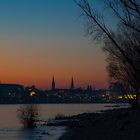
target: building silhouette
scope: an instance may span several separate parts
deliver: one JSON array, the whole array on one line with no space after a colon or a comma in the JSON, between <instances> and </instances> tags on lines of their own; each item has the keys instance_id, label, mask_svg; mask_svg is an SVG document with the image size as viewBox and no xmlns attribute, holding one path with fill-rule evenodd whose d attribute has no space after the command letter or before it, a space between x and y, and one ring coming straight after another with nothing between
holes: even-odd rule
<instances>
[{"instance_id":1,"label":"building silhouette","mask_svg":"<svg viewBox=\"0 0 140 140\"><path fill-rule=\"evenodd\" d=\"M6 97L10 96L8 97L13 96L18 96L23 92L24 88L22 85L16 84L0 84L0 97Z\"/></svg>"},{"instance_id":2,"label":"building silhouette","mask_svg":"<svg viewBox=\"0 0 140 140\"><path fill-rule=\"evenodd\" d=\"M72 76L71 83L71 89L72 89L76 88L74 86L74 81Z\"/></svg>"},{"instance_id":3,"label":"building silhouette","mask_svg":"<svg viewBox=\"0 0 140 140\"><path fill-rule=\"evenodd\" d=\"M53 75L52 81L52 85L51 89L54 90L56 89L55 84L54 76Z\"/></svg>"}]
</instances>

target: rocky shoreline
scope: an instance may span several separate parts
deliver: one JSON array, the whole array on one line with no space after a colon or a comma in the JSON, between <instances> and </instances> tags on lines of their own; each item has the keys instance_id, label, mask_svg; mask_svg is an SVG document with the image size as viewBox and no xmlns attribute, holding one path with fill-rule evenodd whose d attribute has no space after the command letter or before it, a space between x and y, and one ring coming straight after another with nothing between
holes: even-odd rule
<instances>
[{"instance_id":1,"label":"rocky shoreline","mask_svg":"<svg viewBox=\"0 0 140 140\"><path fill-rule=\"evenodd\" d=\"M140 132L139 134L140 126L140 110L136 109L126 108L122 108L124 109L116 109L104 111L101 111L101 113L85 113L77 115L65 117L66 116L60 116L55 118L54 122L47 123L49 124L47 125L63 126L67 126L68 130L59 140L106 140L139 140L140 138Z\"/></svg>"}]
</instances>

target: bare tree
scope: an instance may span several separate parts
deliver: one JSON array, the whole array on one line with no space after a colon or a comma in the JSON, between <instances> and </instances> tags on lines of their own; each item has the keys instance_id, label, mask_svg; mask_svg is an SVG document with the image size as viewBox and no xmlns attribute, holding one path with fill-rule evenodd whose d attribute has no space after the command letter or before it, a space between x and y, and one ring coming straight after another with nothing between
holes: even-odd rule
<instances>
[{"instance_id":1,"label":"bare tree","mask_svg":"<svg viewBox=\"0 0 140 140\"><path fill-rule=\"evenodd\" d=\"M113 30L107 26L107 25L101 13L102 12L97 11L93 9L92 4L88 1L90 0L74 0L75 2L80 8L82 10L83 16L85 16L88 24L87 28L88 34L94 38L95 40L100 39L103 41L104 45L103 50L106 52L107 56L107 60L108 64L107 69L112 80L118 81L122 83L128 87L131 86L135 91L137 95L136 106L138 105L138 100L140 93L139 94L140 78L140 25L140 3L136 0L105 0L103 1L107 8L112 11L112 13L116 16L117 20L117 30Z\"/></svg>"}]
</instances>

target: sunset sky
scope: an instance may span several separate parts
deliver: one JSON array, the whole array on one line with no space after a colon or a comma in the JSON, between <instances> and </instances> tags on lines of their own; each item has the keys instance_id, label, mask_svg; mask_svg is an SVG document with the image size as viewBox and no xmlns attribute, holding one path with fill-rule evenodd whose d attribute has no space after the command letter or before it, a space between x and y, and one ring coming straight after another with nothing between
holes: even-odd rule
<instances>
[{"instance_id":1,"label":"sunset sky","mask_svg":"<svg viewBox=\"0 0 140 140\"><path fill-rule=\"evenodd\" d=\"M100 45L93 43L91 39L85 36L84 22L79 16L79 9L72 0L0 0L0 81L3 83L17 83L22 84L26 86L36 85L37 87L45 89L50 88L51 82L53 75L54 75L57 87L61 88L65 88L70 87L70 82L72 75L74 78L76 88L77 87L85 87L89 84L98 88L105 88L107 85L107 73L105 69L105 58L104 54L101 49Z\"/></svg>"}]
</instances>

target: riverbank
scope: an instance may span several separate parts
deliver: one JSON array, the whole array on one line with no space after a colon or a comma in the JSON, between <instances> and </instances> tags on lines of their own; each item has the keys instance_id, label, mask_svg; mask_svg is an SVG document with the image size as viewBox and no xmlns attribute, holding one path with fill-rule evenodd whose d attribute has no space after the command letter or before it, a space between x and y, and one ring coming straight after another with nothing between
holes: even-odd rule
<instances>
[{"instance_id":1,"label":"riverbank","mask_svg":"<svg viewBox=\"0 0 140 140\"><path fill-rule=\"evenodd\" d=\"M140 138L140 132L139 134L140 126L140 110L133 109L127 108L123 108L125 109L116 109L112 110L104 111L101 113L85 113L73 116L68 117L60 116L60 117L56 119L56 124L54 125L59 125L68 126L68 130L59 140L106 140L139 140Z\"/></svg>"},{"instance_id":2,"label":"riverbank","mask_svg":"<svg viewBox=\"0 0 140 140\"><path fill-rule=\"evenodd\" d=\"M98 112L101 110L107 110L115 108L123 107L127 107L129 105L125 104L99 104L45 104L41 105L42 104L38 105L38 112L39 110L40 117L39 119L43 121L41 122L39 122L38 127L33 130L29 131L25 129L22 129L22 123L21 125L17 117L17 109L18 109L22 106L20 105L0 105L0 114L1 112L0 119L0 140L9 140L7 139L14 140L23 140L28 139L41 140L45 139L50 140L56 140L66 132L65 130L70 130L69 128L73 129L74 128L73 126L83 125L78 123L78 120L76 120L77 116L77 114L80 114L84 112L88 112L90 114L89 112ZM72 122L71 120L66 118L63 123L64 125L65 126L67 124L68 128L67 126L68 129L64 129L67 127L55 126L49 126L51 127L46 126L49 119L54 119L54 118L56 115L59 119L60 117L58 116L63 116L60 114L64 114L64 116L73 116L71 118ZM80 117L84 119L83 115L78 115L80 120ZM59 120L57 121L62 123L61 120ZM74 122L75 121L76 122L77 121L76 125ZM84 116L86 117L86 113ZM75 114L75 119L73 118L74 117ZM72 123L67 123L69 122L71 122Z\"/></svg>"}]
</instances>

